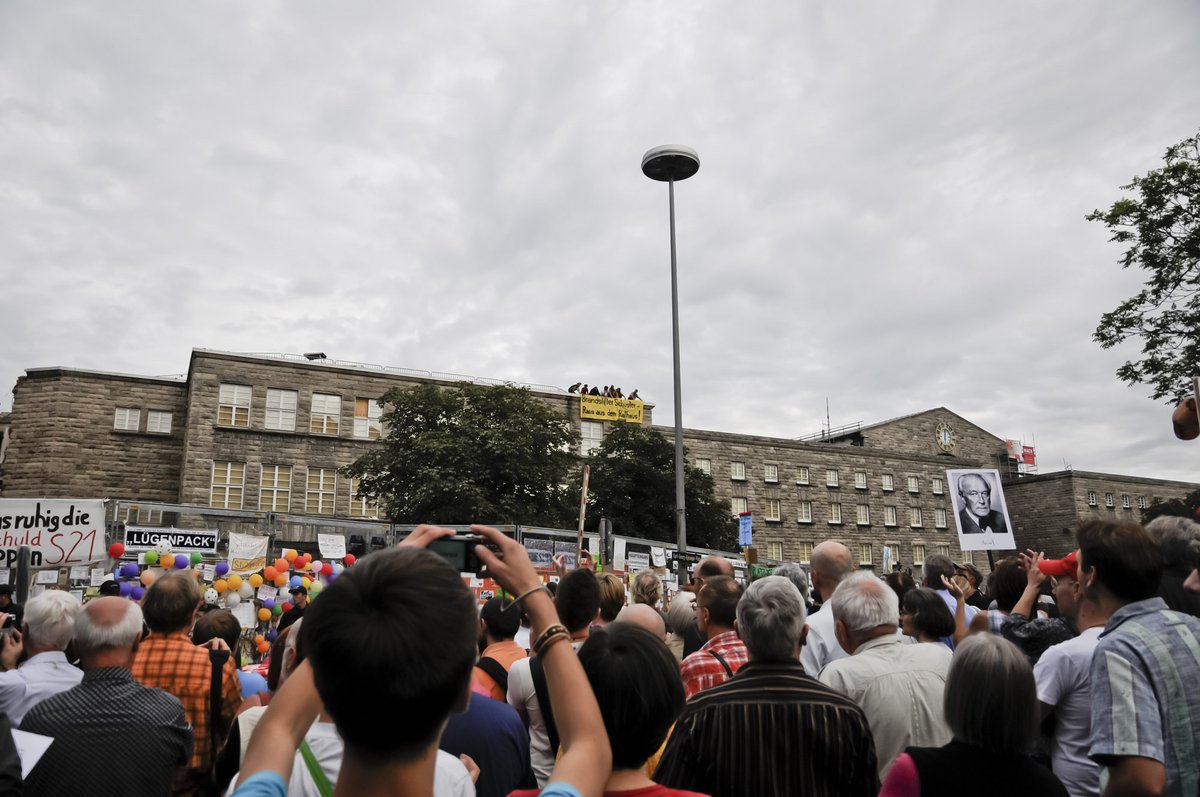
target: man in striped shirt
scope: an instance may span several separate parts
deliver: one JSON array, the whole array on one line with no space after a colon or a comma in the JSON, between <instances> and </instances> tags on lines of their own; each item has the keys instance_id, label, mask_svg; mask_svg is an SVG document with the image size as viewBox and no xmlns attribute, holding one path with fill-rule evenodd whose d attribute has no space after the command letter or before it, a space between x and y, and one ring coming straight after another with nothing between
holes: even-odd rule
<instances>
[{"instance_id":1,"label":"man in striped shirt","mask_svg":"<svg viewBox=\"0 0 1200 797\"><path fill-rule=\"evenodd\" d=\"M1200 791L1200 689L1200 620L1169 609L1157 594L1162 568L1162 555L1156 542L1140 525L1128 522L1091 521L1078 529L1080 583L1085 597L1110 615L1098 642L1091 663L1092 744L1089 755L1102 766L1101 792L1104 797L1131 795L1162 795L1166 797L1195 797Z\"/></svg>"},{"instance_id":2,"label":"man in striped shirt","mask_svg":"<svg viewBox=\"0 0 1200 797\"><path fill-rule=\"evenodd\" d=\"M724 797L743 795L780 795L874 797L878 789L875 749L866 717L857 704L807 676L797 660L806 634L804 605L796 587L784 577L770 576L751 583L737 606L737 627L751 659L731 680L691 697L675 727L654 778L661 785Z\"/></svg>"}]
</instances>

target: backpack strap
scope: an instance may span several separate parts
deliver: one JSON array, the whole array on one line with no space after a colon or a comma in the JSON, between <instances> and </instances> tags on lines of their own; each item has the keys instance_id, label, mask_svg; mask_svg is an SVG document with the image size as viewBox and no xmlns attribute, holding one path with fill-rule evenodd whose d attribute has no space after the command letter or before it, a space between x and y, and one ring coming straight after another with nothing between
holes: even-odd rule
<instances>
[{"instance_id":1,"label":"backpack strap","mask_svg":"<svg viewBox=\"0 0 1200 797\"><path fill-rule=\"evenodd\" d=\"M229 651L215 650L209 650L209 656L211 665L209 738L211 750L210 762L215 762L221 742L220 735L221 717L223 668L226 661L230 659L231 655Z\"/></svg>"},{"instance_id":2,"label":"backpack strap","mask_svg":"<svg viewBox=\"0 0 1200 797\"><path fill-rule=\"evenodd\" d=\"M476 666L492 679L497 685L503 693L507 694L508 684L508 672L500 662L494 658L490 657L481 657L477 663Z\"/></svg>"},{"instance_id":3,"label":"backpack strap","mask_svg":"<svg viewBox=\"0 0 1200 797\"><path fill-rule=\"evenodd\" d=\"M321 797L333 797L333 787L325 773L319 764L307 741L302 741L299 750L308 770Z\"/></svg>"},{"instance_id":4,"label":"backpack strap","mask_svg":"<svg viewBox=\"0 0 1200 797\"><path fill-rule=\"evenodd\" d=\"M726 672L729 678L732 678L734 674L726 659L714 649L709 649L707 652L711 654L722 666Z\"/></svg>"},{"instance_id":5,"label":"backpack strap","mask_svg":"<svg viewBox=\"0 0 1200 797\"><path fill-rule=\"evenodd\" d=\"M557 758L560 742L554 718L543 665L539 657L535 656L530 660L530 670L535 692L546 727L551 749L551 756Z\"/></svg>"}]
</instances>

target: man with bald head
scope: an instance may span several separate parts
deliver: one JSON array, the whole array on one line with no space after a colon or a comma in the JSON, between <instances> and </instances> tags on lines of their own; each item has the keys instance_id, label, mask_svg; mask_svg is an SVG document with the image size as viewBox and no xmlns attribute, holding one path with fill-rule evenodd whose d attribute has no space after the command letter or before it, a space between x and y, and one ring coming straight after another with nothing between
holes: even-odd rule
<instances>
[{"instance_id":1,"label":"man with bald head","mask_svg":"<svg viewBox=\"0 0 1200 797\"><path fill-rule=\"evenodd\" d=\"M665 643L666 639L666 627L661 613L648 604L635 603L621 609L616 618L616 623L628 623L640 626Z\"/></svg>"},{"instance_id":2,"label":"man with bald head","mask_svg":"<svg viewBox=\"0 0 1200 797\"><path fill-rule=\"evenodd\" d=\"M836 638L834 617L829 605L829 600L843 579L855 571L856 567L850 550L842 543L832 540L827 540L817 545L813 550L810 563L810 577L813 589L821 601L821 607L808 618L808 635L800 656L800 661L807 674L815 678L828 663L847 656Z\"/></svg>"},{"instance_id":3,"label":"man with bald head","mask_svg":"<svg viewBox=\"0 0 1200 797\"><path fill-rule=\"evenodd\" d=\"M191 755L193 738L180 701L162 690L145 687L133 679L130 669L141 640L142 612L137 604L120 597L102 597L87 604L76 618L74 643L84 674L80 685L40 702L25 716L20 729L52 737L54 741L29 775L25 788L31 794L145 795L169 793L176 768L186 763ZM128 763L117 775L97 776L120 760Z\"/></svg>"}]
</instances>

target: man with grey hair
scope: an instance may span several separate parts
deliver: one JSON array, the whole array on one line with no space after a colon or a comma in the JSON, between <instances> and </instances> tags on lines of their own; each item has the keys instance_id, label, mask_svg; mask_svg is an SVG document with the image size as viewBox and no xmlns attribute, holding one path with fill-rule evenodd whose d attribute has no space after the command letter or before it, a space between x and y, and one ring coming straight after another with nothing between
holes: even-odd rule
<instances>
[{"instance_id":1,"label":"man with grey hair","mask_svg":"<svg viewBox=\"0 0 1200 797\"><path fill-rule=\"evenodd\" d=\"M0 711L5 712L14 727L19 725L26 712L42 700L78 685L82 678L82 672L68 662L64 652L73 637L76 616L80 609L80 602L64 591L48 590L31 599L25 606L23 631L15 631L0 637L0 693ZM18 668L17 662L23 650L27 658Z\"/></svg>"},{"instance_id":2,"label":"man with grey hair","mask_svg":"<svg viewBox=\"0 0 1200 797\"><path fill-rule=\"evenodd\" d=\"M737 627L751 658L731 680L691 697L674 729L653 780L667 788L697 791L717 797L741 795L784 795L874 797L878 789L875 752L866 716L855 702L808 677L797 660L807 634L805 606L796 587L784 577L770 576L751 583L737 606ZM771 739L763 738L763 729L770 729Z\"/></svg>"},{"instance_id":3,"label":"man with grey hair","mask_svg":"<svg viewBox=\"0 0 1200 797\"><path fill-rule=\"evenodd\" d=\"M32 794L86 794L91 795L168 794L177 767L187 762L191 754L193 735L180 701L162 690L145 687L134 680L130 670L142 635L142 612L138 605L120 597L104 597L91 601L76 618L75 645L84 672L81 684L38 703L25 717L20 729L52 737L54 741L26 779L26 789ZM122 767L119 777L97 777L99 769L123 761L133 765Z\"/></svg>"},{"instance_id":4,"label":"man with grey hair","mask_svg":"<svg viewBox=\"0 0 1200 797\"><path fill-rule=\"evenodd\" d=\"M843 579L830 600L837 638L850 657L832 662L822 670L819 680L851 698L861 706L869 721L876 749L880 780L884 778L893 761L909 746L939 747L950 742L952 735L943 715L943 694L952 656L948 647L941 643L904 644L897 634L899 608L896 593L871 572L860 572Z\"/></svg>"},{"instance_id":5,"label":"man with grey hair","mask_svg":"<svg viewBox=\"0 0 1200 797\"><path fill-rule=\"evenodd\" d=\"M1191 573L1200 563L1200 524L1187 518L1178 516L1159 516L1148 523L1144 528L1158 541L1163 558L1163 573L1159 583L1158 596L1162 598L1170 609L1200 618L1200 595L1185 588L1185 583Z\"/></svg>"},{"instance_id":6,"label":"man with grey hair","mask_svg":"<svg viewBox=\"0 0 1200 797\"><path fill-rule=\"evenodd\" d=\"M778 565L773 571L771 575L785 577L795 585L800 593L805 604L806 612L811 612L810 585L807 571L799 563L789 562Z\"/></svg>"},{"instance_id":7,"label":"man with grey hair","mask_svg":"<svg viewBox=\"0 0 1200 797\"><path fill-rule=\"evenodd\" d=\"M840 582L856 570L855 560L846 545L833 540L827 540L814 547L810 562L812 588L823 604L808 620L808 632L807 641L799 659L807 673L815 678L829 662L842 658L847 655L836 640L832 613L827 603Z\"/></svg>"}]
</instances>

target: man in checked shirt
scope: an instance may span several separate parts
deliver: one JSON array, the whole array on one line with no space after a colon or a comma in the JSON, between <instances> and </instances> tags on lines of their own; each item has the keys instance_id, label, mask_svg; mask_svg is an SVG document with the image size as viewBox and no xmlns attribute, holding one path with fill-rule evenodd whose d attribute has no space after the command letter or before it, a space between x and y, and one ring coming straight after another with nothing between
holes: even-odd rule
<instances>
[{"instance_id":1,"label":"man in checked shirt","mask_svg":"<svg viewBox=\"0 0 1200 797\"><path fill-rule=\"evenodd\" d=\"M148 590L141 606L151 633L138 649L132 670L134 678L146 686L161 688L179 699L194 730L193 752L187 768L178 774L174 794L179 795L195 795L209 778L214 759L213 750L223 740L241 701L240 687L232 657L222 665L220 713L215 728L210 725L212 666L208 648L194 646L188 636L203 600L196 579L188 573L173 573L157 579Z\"/></svg>"}]
</instances>

